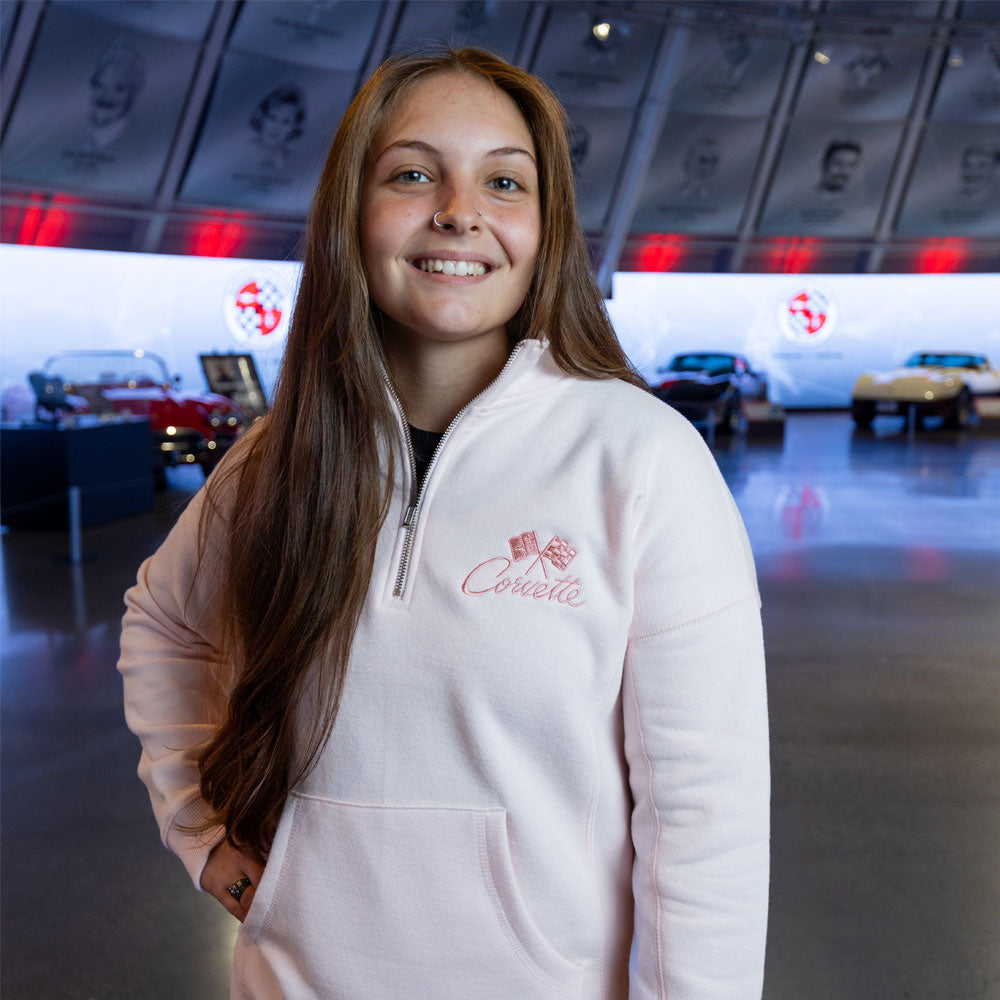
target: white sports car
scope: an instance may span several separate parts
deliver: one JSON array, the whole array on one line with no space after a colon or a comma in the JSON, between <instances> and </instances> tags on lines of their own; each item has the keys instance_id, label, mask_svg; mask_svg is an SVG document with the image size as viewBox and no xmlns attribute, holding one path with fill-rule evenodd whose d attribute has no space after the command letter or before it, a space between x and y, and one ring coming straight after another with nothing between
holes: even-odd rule
<instances>
[{"instance_id":1,"label":"white sports car","mask_svg":"<svg viewBox=\"0 0 1000 1000\"><path fill-rule=\"evenodd\" d=\"M916 352L901 367L889 372L866 372L858 378L852 393L851 415L858 428L869 429L875 416L883 414L909 415L912 407L917 419L927 415L940 415L948 426L963 427L969 423L973 410L973 395L1000 395L1000 372L982 355L957 352Z\"/></svg>"}]
</instances>

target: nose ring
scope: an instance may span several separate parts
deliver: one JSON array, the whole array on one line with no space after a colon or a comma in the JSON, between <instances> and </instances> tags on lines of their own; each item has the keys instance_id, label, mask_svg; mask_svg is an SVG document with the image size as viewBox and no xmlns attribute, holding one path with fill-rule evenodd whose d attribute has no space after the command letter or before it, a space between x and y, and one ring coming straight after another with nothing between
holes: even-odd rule
<instances>
[{"instance_id":1,"label":"nose ring","mask_svg":"<svg viewBox=\"0 0 1000 1000\"><path fill-rule=\"evenodd\" d=\"M432 218L432 222L435 227L443 230L446 227L438 221L438 216L443 213L439 211L435 213ZM477 216L481 218L483 217L483 213L477 210Z\"/></svg>"}]
</instances>

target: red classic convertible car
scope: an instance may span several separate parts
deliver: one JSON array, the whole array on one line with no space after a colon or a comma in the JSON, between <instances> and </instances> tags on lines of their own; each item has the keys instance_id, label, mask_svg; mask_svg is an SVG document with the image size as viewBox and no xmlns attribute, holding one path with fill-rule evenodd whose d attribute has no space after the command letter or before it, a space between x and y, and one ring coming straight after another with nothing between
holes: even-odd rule
<instances>
[{"instance_id":1,"label":"red classic convertible car","mask_svg":"<svg viewBox=\"0 0 1000 1000\"><path fill-rule=\"evenodd\" d=\"M68 409L75 413L146 416L150 421L154 443L153 466L157 473L172 465L198 464L207 474L248 423L242 411L227 397L207 392L186 392L179 389L179 376L171 377L163 358L142 350L122 351L68 351L49 357L40 373L33 373L32 382L39 381L63 388Z\"/></svg>"}]
</instances>

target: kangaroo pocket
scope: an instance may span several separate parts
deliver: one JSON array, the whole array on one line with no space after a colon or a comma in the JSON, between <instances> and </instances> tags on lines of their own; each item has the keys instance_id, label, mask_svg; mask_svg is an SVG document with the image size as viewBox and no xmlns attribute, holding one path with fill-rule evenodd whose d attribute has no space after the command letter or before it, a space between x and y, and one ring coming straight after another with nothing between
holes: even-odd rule
<instances>
[{"instance_id":1,"label":"kangaroo pocket","mask_svg":"<svg viewBox=\"0 0 1000 1000\"><path fill-rule=\"evenodd\" d=\"M254 952L243 973L263 964L280 980L286 997L433 997L438 1000L580 997L582 967L562 956L544 936L523 900L509 851L505 810L356 805L293 794L242 933L243 952Z\"/></svg>"}]
</instances>

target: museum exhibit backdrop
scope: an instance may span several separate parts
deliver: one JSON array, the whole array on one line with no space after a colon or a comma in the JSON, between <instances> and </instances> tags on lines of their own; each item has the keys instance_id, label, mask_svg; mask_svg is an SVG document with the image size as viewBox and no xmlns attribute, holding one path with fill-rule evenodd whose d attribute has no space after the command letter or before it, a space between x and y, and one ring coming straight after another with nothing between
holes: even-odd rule
<instances>
[{"instance_id":1,"label":"museum exhibit backdrop","mask_svg":"<svg viewBox=\"0 0 1000 1000\"><path fill-rule=\"evenodd\" d=\"M772 400L788 407L836 407L849 405L853 382L864 369L890 370L916 351L951 350L983 354L1000 364L1000 275L959 275L659 274L618 272L613 279L613 295L606 305L624 349L641 373L651 382L674 354L694 350L718 350L744 354L755 365L766 369Z\"/></svg>"},{"instance_id":2,"label":"museum exhibit backdrop","mask_svg":"<svg viewBox=\"0 0 1000 1000\"><path fill-rule=\"evenodd\" d=\"M260 2L244 6L225 54L194 153L178 198L188 204L222 205L304 216L318 181L332 133L352 97L365 46L378 13L378 5L356 0L338 4L288 5Z\"/></svg>"},{"instance_id":3,"label":"museum exhibit backdrop","mask_svg":"<svg viewBox=\"0 0 1000 1000\"><path fill-rule=\"evenodd\" d=\"M595 41L593 11L568 4L552 10L532 71L542 77L562 100L570 120L569 137L576 181L578 212L584 229L591 233L602 230L628 146L629 135L641 96L644 80L652 65L657 33L641 30L625 23L603 44Z\"/></svg>"},{"instance_id":4,"label":"museum exhibit backdrop","mask_svg":"<svg viewBox=\"0 0 1000 1000\"><path fill-rule=\"evenodd\" d=\"M154 196L179 121L200 49L196 41L169 34L151 34L132 27L127 21L118 23L86 15L86 5L58 4L48 11L25 78L21 94L4 138L3 180L143 199Z\"/></svg>"},{"instance_id":5,"label":"museum exhibit backdrop","mask_svg":"<svg viewBox=\"0 0 1000 1000\"><path fill-rule=\"evenodd\" d=\"M171 375L180 375L183 389L207 390L199 354L252 354L267 398L271 396L280 361L301 265L297 263L24 247L0 244L0 295L7 299L0 326L0 395L12 386L27 385L27 372L42 369L48 357L67 350L141 350L162 356Z\"/></svg>"},{"instance_id":6,"label":"museum exhibit backdrop","mask_svg":"<svg viewBox=\"0 0 1000 1000\"><path fill-rule=\"evenodd\" d=\"M631 231L732 235L738 231L755 168L755 158L747 153L760 147L790 49L787 39L755 36L741 19L733 16L713 27L693 30L669 102L669 108L633 220Z\"/></svg>"},{"instance_id":7,"label":"museum exhibit backdrop","mask_svg":"<svg viewBox=\"0 0 1000 1000\"><path fill-rule=\"evenodd\" d=\"M774 401L792 407L847 405L855 377L865 368L890 369L916 350L955 350L979 352L1000 363L1000 275L754 275L617 273L607 306L622 344L635 365L650 381L675 353L711 349L741 353L766 370ZM51 354L74 349L138 349L159 354L188 389L206 389L199 354L252 353L269 399L278 369L300 269L298 263L153 255L0 245L0 391L27 384L27 372L40 369Z\"/></svg>"},{"instance_id":8,"label":"museum exhibit backdrop","mask_svg":"<svg viewBox=\"0 0 1000 1000\"><path fill-rule=\"evenodd\" d=\"M596 252L611 227L630 165L643 161L628 232L632 243L647 244L649 235L692 235L692 248L719 262L714 248L805 238L835 250L848 243L995 238L1000 228L1000 35L977 22L990 16L982 4L959 4L945 50L928 49L939 0L895 0L882 7L869 0L861 17L859 0L823 0L821 17L811 28L792 2L786 19L703 2L695 19L657 17L658 4L534 4L528 0L381 3L370 0L255 0L238 6L209 82L192 91L216 6L200 0L146 0L120 3L48 0L16 91L3 142L3 179L19 198L64 197L116 203L112 217L73 209L68 216L89 240L109 218L146 248L181 249L185 218L231 211L259 247L279 238L253 220L301 227L331 136L369 61L373 40L396 53L443 43L484 45L540 74L563 100L567 111L580 218ZM670 76L663 107L650 117L643 96L654 72ZM27 207L12 208L9 240L33 241ZM666 64L657 60L663 22L680 26ZM173 210L160 235L136 218ZM0 43L10 43L17 17L0 18ZM922 104L932 51L939 67ZM797 62L798 44L808 36L808 56ZM651 117L660 131L646 142ZM605 37L594 34L606 12ZM902 176L902 193L889 182Z\"/></svg>"}]
</instances>

